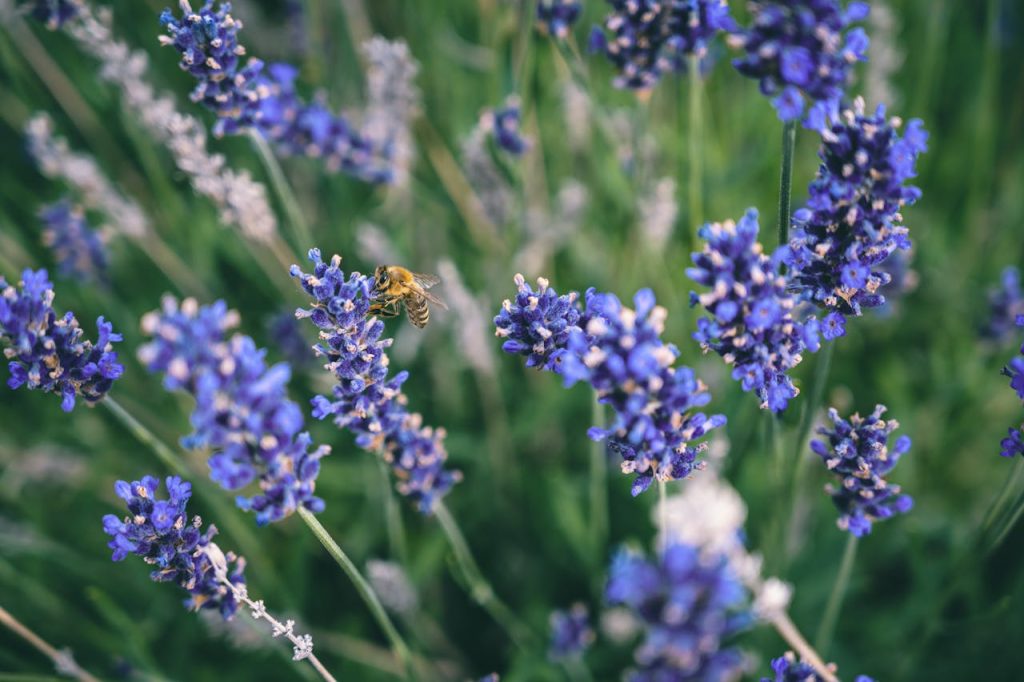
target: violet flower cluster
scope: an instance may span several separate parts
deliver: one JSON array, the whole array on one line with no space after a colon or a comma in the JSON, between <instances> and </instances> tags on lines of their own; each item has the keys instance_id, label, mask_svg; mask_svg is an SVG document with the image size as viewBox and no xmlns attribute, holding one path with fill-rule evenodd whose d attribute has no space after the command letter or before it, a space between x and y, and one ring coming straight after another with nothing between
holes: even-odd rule
<instances>
[{"instance_id":1,"label":"violet flower cluster","mask_svg":"<svg viewBox=\"0 0 1024 682\"><path fill-rule=\"evenodd\" d=\"M743 50L747 54L734 60L733 65L741 74L758 80L762 94L769 97L781 120L790 121L801 118L807 108L804 126L818 130L825 126L827 115L838 110L854 63L865 60L869 39L862 28L849 29L850 25L866 18L870 9L865 2L852 2L844 11L838 0L753 0L749 3L752 24L729 35L730 45Z\"/></svg>"},{"instance_id":2,"label":"violet flower cluster","mask_svg":"<svg viewBox=\"0 0 1024 682\"><path fill-rule=\"evenodd\" d=\"M239 607L233 591L221 581L227 580L234 585L244 585L245 559L229 553L225 556L212 540L218 530L211 524L204 533L199 516L189 519L186 506L191 496L191 484L175 476L166 477L167 499L157 499L159 480L152 476L144 476L141 481L116 481L114 491L127 505L128 515L122 518L109 514L103 517L103 531L112 537L108 545L113 551L112 560L118 562L135 553L154 568L149 577L156 582L174 582L190 594L184 605L191 610L217 609L224 619L230 619Z\"/></svg>"},{"instance_id":3,"label":"violet flower cluster","mask_svg":"<svg viewBox=\"0 0 1024 682\"><path fill-rule=\"evenodd\" d=\"M567 37L571 28L579 18L582 11L582 5L581 0L537 0L536 18L543 31L556 38L563 39Z\"/></svg>"},{"instance_id":4,"label":"violet flower cluster","mask_svg":"<svg viewBox=\"0 0 1024 682\"><path fill-rule=\"evenodd\" d=\"M814 667L803 661L797 661L796 656L791 652L786 652L786 654L771 661L771 667L773 671L773 677L762 677L760 682L825 682L825 678L818 674ZM853 682L874 682L870 677L863 675L858 675Z\"/></svg>"},{"instance_id":5,"label":"violet flower cluster","mask_svg":"<svg viewBox=\"0 0 1024 682\"><path fill-rule=\"evenodd\" d=\"M553 660L562 660L581 656L588 649L595 639L595 634L590 622L590 616L587 607L581 603L576 603L566 610L555 610L550 617L550 638L549 657Z\"/></svg>"},{"instance_id":6,"label":"violet flower cluster","mask_svg":"<svg viewBox=\"0 0 1024 682\"><path fill-rule=\"evenodd\" d=\"M843 111L823 133L819 157L822 163L810 186L808 204L793 215L794 229L787 261L791 270L789 277L793 290L831 313L823 321L823 334L827 340L844 335L846 315L860 316L863 309L881 306L886 300L878 289L891 281L891 274L877 268L897 249L908 250L911 244L900 210L920 197L920 189L905 183L916 175L915 165L918 155L926 149L927 134L920 120L910 120L902 137L899 133L900 118L887 119L883 105L872 116L865 115L863 99L858 98L853 108Z\"/></svg>"},{"instance_id":7,"label":"violet flower cluster","mask_svg":"<svg viewBox=\"0 0 1024 682\"><path fill-rule=\"evenodd\" d=\"M256 130L275 144L282 154L323 158L329 170L342 171L369 182L387 182L391 180L390 153L386 143L383 149L369 141L345 117L333 113L319 102L308 103L297 96L294 84L298 69L288 64L274 64L265 69L263 62L254 58L241 60L247 53L237 38L243 23L230 15L231 3L219 2L215 11L213 0L207 0L196 13L187 0L180 0L181 18L176 17L168 8L159 18L168 34L160 38L163 44L173 46L181 55L180 66L197 80L191 98L218 114L213 133L230 135Z\"/></svg>"},{"instance_id":8,"label":"violet flower cluster","mask_svg":"<svg viewBox=\"0 0 1024 682\"><path fill-rule=\"evenodd\" d=\"M484 112L481 118L481 128L491 134L497 147L502 150L514 156L521 156L530 146L529 141L523 136L521 128L521 114L519 98L510 95L501 106Z\"/></svg>"},{"instance_id":9,"label":"violet flower cluster","mask_svg":"<svg viewBox=\"0 0 1024 682\"><path fill-rule=\"evenodd\" d=\"M73 205L67 198L41 208L39 216L43 226L43 241L53 251L60 276L83 282L105 281L108 267L108 256L105 245L99 234L90 227L81 208Z\"/></svg>"},{"instance_id":10,"label":"violet flower cluster","mask_svg":"<svg viewBox=\"0 0 1024 682\"><path fill-rule=\"evenodd\" d=\"M736 679L744 670L744 657L739 649L727 646L726 641L750 623L747 592L724 556L710 558L703 555L698 548L684 544L672 544L652 560L626 550L620 551L613 559L606 588L606 598L609 604L627 606L644 626L645 638L634 654L636 666L623 678L629 682L659 682L663 680L715 680Z\"/></svg>"},{"instance_id":11,"label":"violet flower cluster","mask_svg":"<svg viewBox=\"0 0 1024 682\"><path fill-rule=\"evenodd\" d=\"M889 435L899 426L895 419L884 420L880 417L887 409L879 404L867 418L855 414L847 420L840 417L835 408L830 408L828 415L834 426L830 429L821 426L817 432L825 438L811 441L811 449L820 456L828 469L839 478L839 486L829 484L826 488L840 514L837 524L840 529L859 537L870 534L873 522L907 512L912 508L912 497L901 493L900 486L887 482L883 477L889 473L911 446L911 439L905 435L898 438L890 450L888 443Z\"/></svg>"},{"instance_id":12,"label":"violet flower cluster","mask_svg":"<svg viewBox=\"0 0 1024 682\"><path fill-rule=\"evenodd\" d=\"M1015 329L1017 317L1024 315L1024 292L1021 287L1020 271L1015 266L1008 266L1002 271L1000 279L1000 287L988 291L989 315L986 325L982 331L986 337L1000 341L1004 341L1011 337Z\"/></svg>"},{"instance_id":13,"label":"violet flower cluster","mask_svg":"<svg viewBox=\"0 0 1024 682\"><path fill-rule=\"evenodd\" d=\"M66 23L78 16L83 5L83 0L32 0L27 4L31 5L31 14L33 18L43 23L50 30L56 30L60 28Z\"/></svg>"},{"instance_id":14,"label":"violet flower cluster","mask_svg":"<svg viewBox=\"0 0 1024 682\"><path fill-rule=\"evenodd\" d=\"M711 289L700 295L690 292L691 305L699 304L712 316L699 319L693 337L705 352L712 349L733 367L732 377L740 382L745 391L755 391L762 402L762 407L780 413L799 392L787 373L802 361L802 351L816 352L819 348L818 321L812 317L800 323L792 317L796 300L787 291L787 280L779 270L786 250L780 248L772 256L766 255L757 239L759 229L757 210L750 208L738 223L731 221L703 225L698 235L706 241L702 252L692 254L693 267L685 271L690 279Z\"/></svg>"},{"instance_id":15,"label":"violet flower cluster","mask_svg":"<svg viewBox=\"0 0 1024 682\"><path fill-rule=\"evenodd\" d=\"M607 440L611 450L622 456L622 473L635 474L632 494L636 496L648 489L655 478L661 481L681 479L702 466L696 459L707 444L694 444L711 430L725 424L725 416L692 411L711 401L705 385L686 366L672 367L679 350L660 340L667 311L656 304L654 293L645 288L634 295L635 310L624 307L615 295L587 291L585 309L580 311L576 293L560 296L542 278L535 293L519 274L515 277L518 293L514 303L508 299L495 319L496 335L506 339L502 348L509 353L526 355L528 364L561 374L567 387L581 380L592 384L600 402L612 406L616 419L606 428L594 426L587 433L594 440Z\"/></svg>"},{"instance_id":16,"label":"violet flower cluster","mask_svg":"<svg viewBox=\"0 0 1024 682\"><path fill-rule=\"evenodd\" d=\"M613 82L616 87L643 91L653 88L664 74L685 70L687 56L704 57L708 43L719 31L733 31L736 27L725 0L607 0L613 8L601 27L594 26L590 36L589 45L591 51L603 53L619 72Z\"/></svg>"},{"instance_id":17,"label":"violet flower cluster","mask_svg":"<svg viewBox=\"0 0 1024 682\"><path fill-rule=\"evenodd\" d=\"M1003 374L1010 378L1010 384L1020 400L1024 401L1024 344L1022 344L1019 355L1013 358L1003 370ZM1024 423L1018 428L1009 427L1007 437L1001 441L1001 455L1005 457L1024 456ZM1024 312L1016 316L1015 322L1017 326L1024 327Z\"/></svg>"},{"instance_id":18,"label":"violet flower cluster","mask_svg":"<svg viewBox=\"0 0 1024 682\"><path fill-rule=\"evenodd\" d=\"M10 373L7 384L13 390L25 385L29 389L58 394L62 397L61 407L66 412L72 411L79 396L89 404L94 404L103 398L124 371L112 344L122 340L122 335L114 333L112 325L101 316L97 320L98 337L95 343L83 338L84 333L72 311L59 316L52 307L55 293L46 271L26 269L17 285L10 284L0 275L0 340Z\"/></svg>"},{"instance_id":19,"label":"violet flower cluster","mask_svg":"<svg viewBox=\"0 0 1024 682\"><path fill-rule=\"evenodd\" d=\"M346 276L340 267L341 256L334 256L329 263L323 262L319 249L310 249L309 259L314 265L312 273L305 273L295 264L290 273L313 299L312 308L295 311L299 318L308 318L320 331L321 342L314 347L315 353L326 360L325 367L337 380L332 399L319 394L312 400L313 416L318 419L332 417L335 424L354 433L358 445L365 450L380 453L391 466L398 480L397 490L415 502L422 513L429 514L440 500L462 476L460 472L446 469L445 431L422 425L421 414L408 412L406 396L400 390L409 373L403 371L389 377L389 359L385 352L393 340L380 338L385 328L382 320L369 316L372 279L354 272Z\"/></svg>"},{"instance_id":20,"label":"violet flower cluster","mask_svg":"<svg viewBox=\"0 0 1024 682\"><path fill-rule=\"evenodd\" d=\"M209 460L211 479L226 490L237 491L258 480L260 492L250 497L236 496L236 504L244 510L255 512L258 525L281 520L301 507L313 512L323 511L324 502L313 494L321 458L331 451L327 445L310 450L312 442L308 432L302 432L304 421L300 407L286 397L291 368L285 363L267 367L264 351L249 337L237 334L227 339L226 332L237 323L237 316L221 301L201 308L193 298L179 303L172 297L166 296L160 309L143 317L143 331L154 338L139 349L139 360L152 372L163 372L165 388L190 393L197 403L190 419L194 432L183 439L182 446L192 449L208 448L214 452Z\"/></svg>"}]
</instances>

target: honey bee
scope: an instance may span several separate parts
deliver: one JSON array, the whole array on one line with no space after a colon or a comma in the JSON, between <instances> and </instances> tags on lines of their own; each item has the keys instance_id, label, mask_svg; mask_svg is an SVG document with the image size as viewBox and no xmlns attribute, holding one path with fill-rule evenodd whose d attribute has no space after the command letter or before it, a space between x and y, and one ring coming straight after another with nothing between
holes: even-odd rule
<instances>
[{"instance_id":1,"label":"honey bee","mask_svg":"<svg viewBox=\"0 0 1024 682\"><path fill-rule=\"evenodd\" d=\"M417 328L424 328L429 320L429 302L447 309L447 305L440 299L426 290L440 283L440 278L434 275L415 273L401 266L394 265L382 266L375 268L373 291L374 301L369 312L384 318L397 316L403 303L410 321Z\"/></svg>"}]
</instances>

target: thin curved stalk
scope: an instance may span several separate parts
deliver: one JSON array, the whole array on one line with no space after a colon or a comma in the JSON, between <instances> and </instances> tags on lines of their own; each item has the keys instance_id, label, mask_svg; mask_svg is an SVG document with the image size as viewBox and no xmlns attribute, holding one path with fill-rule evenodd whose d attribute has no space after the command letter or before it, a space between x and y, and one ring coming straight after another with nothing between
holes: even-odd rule
<instances>
[{"instance_id":1,"label":"thin curved stalk","mask_svg":"<svg viewBox=\"0 0 1024 682\"><path fill-rule=\"evenodd\" d=\"M826 655L832 639L842 604L849 582L855 560L858 541L858 537L850 534L847 541L838 573L835 581L815 638L816 649Z\"/></svg>"},{"instance_id":2,"label":"thin curved stalk","mask_svg":"<svg viewBox=\"0 0 1024 682\"><path fill-rule=\"evenodd\" d=\"M532 637L528 629L496 595L479 568L458 525L443 502L438 502L434 512L451 546L460 571L470 590L470 596L498 622L520 648L526 649Z\"/></svg>"},{"instance_id":3,"label":"thin curved stalk","mask_svg":"<svg viewBox=\"0 0 1024 682\"><path fill-rule=\"evenodd\" d=\"M810 664L825 682L839 682L835 674L825 663L819 654L806 640L786 613L782 612L773 618L772 625L780 635L802 660Z\"/></svg>"},{"instance_id":4,"label":"thin curved stalk","mask_svg":"<svg viewBox=\"0 0 1024 682\"><path fill-rule=\"evenodd\" d=\"M605 442L592 440L590 450L589 475L589 493L591 542L596 566L603 565L608 536L609 520L607 484L608 468L608 456ZM604 406L595 397L592 403L592 419L594 426L603 428L605 424Z\"/></svg>"},{"instance_id":5,"label":"thin curved stalk","mask_svg":"<svg viewBox=\"0 0 1024 682\"><path fill-rule=\"evenodd\" d=\"M778 245L785 245L788 241L788 235L791 213L792 170L796 133L796 120L784 123L782 138L782 160L780 178L780 188L778 222Z\"/></svg>"},{"instance_id":6,"label":"thin curved stalk","mask_svg":"<svg viewBox=\"0 0 1024 682\"><path fill-rule=\"evenodd\" d=\"M59 673L86 682L99 682L98 679L80 667L74 660L69 649L59 650L52 646L15 618L0 605L0 624L2 624L50 659Z\"/></svg>"},{"instance_id":7,"label":"thin curved stalk","mask_svg":"<svg viewBox=\"0 0 1024 682\"><path fill-rule=\"evenodd\" d=\"M703 220L702 194L703 168L702 141L703 128L701 100L702 94L702 85L699 58L695 54L688 59L689 75L688 97L689 101L689 167L688 214L690 224L688 232L692 240L691 249L696 251L699 240L697 233Z\"/></svg>"},{"instance_id":8,"label":"thin curved stalk","mask_svg":"<svg viewBox=\"0 0 1024 682\"><path fill-rule=\"evenodd\" d=\"M318 520L314 514L300 506L298 510L299 515L328 552L349 578L368 607L387 637L394 653L401 663L405 673L403 677L412 678L412 659L410 650L388 616L375 592L352 561Z\"/></svg>"},{"instance_id":9,"label":"thin curved stalk","mask_svg":"<svg viewBox=\"0 0 1024 682\"><path fill-rule=\"evenodd\" d=\"M311 248L313 244L312 234L303 214L298 201L273 151L262 134L252 129L248 135L259 155L287 215L289 222L300 245L300 249L305 248Z\"/></svg>"}]
</instances>

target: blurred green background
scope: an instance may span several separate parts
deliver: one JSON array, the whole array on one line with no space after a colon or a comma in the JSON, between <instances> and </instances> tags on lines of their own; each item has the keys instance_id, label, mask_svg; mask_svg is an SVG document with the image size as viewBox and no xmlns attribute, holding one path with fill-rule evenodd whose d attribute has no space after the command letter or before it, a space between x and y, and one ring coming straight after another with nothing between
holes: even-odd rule
<instances>
[{"instance_id":1,"label":"blurred green background","mask_svg":"<svg viewBox=\"0 0 1024 682\"><path fill-rule=\"evenodd\" d=\"M286 159L282 163L323 252L344 254L346 268L368 272L377 264L366 236L384 234L404 265L429 273L450 258L484 313L474 328L492 357L493 371L467 363L466 317L440 310L423 333L395 319L392 367L409 370L410 406L447 431L450 462L466 474L447 502L497 593L539 633L546 633L549 610L583 600L597 613L609 552L624 541L650 547L655 492L631 499L629 478L612 471L608 480L610 543L596 548L589 542L588 471L591 396L584 386L565 391L556 377L527 370L492 338L489 319L513 292L512 275L546 276L560 292L596 286L628 300L640 286L651 286L670 313L665 335L712 388L712 410L729 415L726 474L749 505L748 544L779 565L770 528L780 506L776 471L763 434L768 421L715 357L704 358L689 337L695 315L686 307L691 227L695 220L738 218L749 205L760 208L763 242L774 247L781 125L754 83L733 72L722 44L703 86L702 212L688 205L688 79L667 77L647 104L611 87L608 64L589 56L591 115L567 114L568 69L551 40L532 30L533 4L493 0L310 0L295 2L234 2L249 55L301 65L301 88L323 90L333 107L358 108L365 92L357 45L373 33L406 40L419 64L424 113L415 128L416 162L408 191L390 193L323 170L313 159ZM915 445L891 477L916 499L913 513L882 523L863 540L830 657L848 678L860 672L881 680L1017 679L1024 664L1024 583L1019 567L1024 528L1014 528L997 550L982 551L978 527L1014 463L999 458L999 442L1022 408L999 370L1017 348L979 340L988 290L1006 264L1024 264L1024 5L1013 1L906 0L889 2L891 24L870 23L871 59L887 43L894 69L886 76L861 67L851 92L872 95L887 85L893 114L924 119L931 149L918 162L922 201L905 211L918 283L885 311L852 320L837 346L826 396L843 414L885 403ZM0 604L101 678L206 680L308 677L307 667L290 663L283 643L224 629L181 609L179 589L152 583L137 558L112 565L99 518L120 508L113 481L168 472L102 408L63 414L54 396L0 390ZM188 432L189 401L166 393L135 359L139 318L167 292L222 298L241 312L243 329L280 360L265 327L270 316L305 304L284 269L260 268L260 247L220 224L211 202L193 192L165 149L152 142L72 41L25 18L0 28L0 267L53 267L35 212L66 189L38 174L20 131L32 111L47 111L74 149L92 154L111 178L144 207L159 235L189 266L192 291L179 292L134 242L114 239L109 287L57 280L57 306L77 313L91 336L96 315L104 314L126 337L121 352L128 370L112 394L169 443ZM259 530L241 510L230 520L213 515L207 486L197 491L191 509L222 529L220 545L247 553L252 593L314 635L319 656L340 680L395 680L383 638L353 588L296 518ZM418 592L419 609L398 623L415 648L450 679L470 679L497 670L504 680L560 680L567 674L538 650L522 653L459 586L439 527L398 500L408 539L405 566ZM385 526L390 487L376 462L331 425L309 421L315 440L334 445L316 488L328 505L320 519L358 563L395 557ZM534 142L530 153L499 168L511 209L492 229L467 222L465 186L457 182L461 146L482 112L513 91L524 99L524 129ZM845 540L822 488L827 476L816 460L808 468L808 506L783 577L795 584L792 618L805 633L813 634L836 573ZM174 92L180 109L212 124L212 115L187 100L193 81L177 68L177 53L157 46L159 1L110 2L116 34L150 55L149 75L158 89ZM640 207L664 177L675 177L681 211L665 248L651 247ZM6 630L0 630L0 680L50 674L49 663ZM586 659L595 680L618 680L633 648L601 638ZM210 148L269 184L259 158L244 138L210 140ZM794 206L817 167L815 135L800 130L794 172ZM763 672L786 645L763 626L739 638ZM816 363L812 356L795 373L804 391L784 417L788 454ZM326 385L313 361L295 372L290 396L302 404ZM558 192L575 180L588 197L574 226L559 219ZM607 5L590 0L574 33L581 44ZM540 234L552 242L538 258L524 258ZM296 263L310 245L290 241ZM196 472L206 472L202 456L189 455ZM594 118L613 122L606 135Z\"/></svg>"}]
</instances>

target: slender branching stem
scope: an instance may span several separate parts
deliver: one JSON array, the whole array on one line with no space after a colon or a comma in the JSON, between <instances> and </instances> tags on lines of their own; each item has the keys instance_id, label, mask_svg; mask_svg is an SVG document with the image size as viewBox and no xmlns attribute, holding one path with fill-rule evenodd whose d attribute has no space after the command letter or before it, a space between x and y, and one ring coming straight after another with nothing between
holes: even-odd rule
<instances>
[{"instance_id":1,"label":"slender branching stem","mask_svg":"<svg viewBox=\"0 0 1024 682\"><path fill-rule=\"evenodd\" d=\"M295 236L301 248L310 248L313 244L312 234L303 214L298 201L273 151L270 147L266 139L259 131L250 130L249 137L258 153L285 211Z\"/></svg>"},{"instance_id":2,"label":"slender branching stem","mask_svg":"<svg viewBox=\"0 0 1024 682\"><path fill-rule=\"evenodd\" d=\"M298 511L299 515L328 552L349 578L389 640L393 652L401 662L406 672L406 677L412 677L412 660L410 650L390 619L374 590L345 552L341 548L312 512L300 507Z\"/></svg>"},{"instance_id":3,"label":"slender branching stem","mask_svg":"<svg viewBox=\"0 0 1024 682\"><path fill-rule=\"evenodd\" d=\"M849 534L839 569L815 638L816 649L826 655L832 639L842 604L849 582L855 560L858 541L857 535Z\"/></svg>"},{"instance_id":4,"label":"slender branching stem","mask_svg":"<svg viewBox=\"0 0 1024 682\"><path fill-rule=\"evenodd\" d=\"M778 244L782 245L787 244L791 213L792 169L796 135L796 120L784 123L782 138L782 158L780 178L780 187L778 221Z\"/></svg>"},{"instance_id":5,"label":"slender branching stem","mask_svg":"<svg viewBox=\"0 0 1024 682\"><path fill-rule=\"evenodd\" d=\"M689 113L688 148L689 158L688 209L687 213L690 224L688 233L692 240L691 249L696 251L699 240L697 233L703 221L702 192L703 174L703 149L702 92L702 81L700 73L700 60L695 54L688 58L689 73L688 94Z\"/></svg>"},{"instance_id":6,"label":"slender branching stem","mask_svg":"<svg viewBox=\"0 0 1024 682\"><path fill-rule=\"evenodd\" d=\"M496 595L479 568L458 525L443 502L437 502L434 512L450 544L461 574L469 589L471 597L495 619L506 631L515 643L522 649L527 649L532 640L532 635L526 627Z\"/></svg>"},{"instance_id":7,"label":"slender branching stem","mask_svg":"<svg viewBox=\"0 0 1024 682\"><path fill-rule=\"evenodd\" d=\"M57 671L64 675L86 682L99 682L97 678L81 668L73 659L70 650L66 649L59 650L48 643L19 621L0 605L0 623L27 642L36 649L52 660Z\"/></svg>"}]
</instances>

